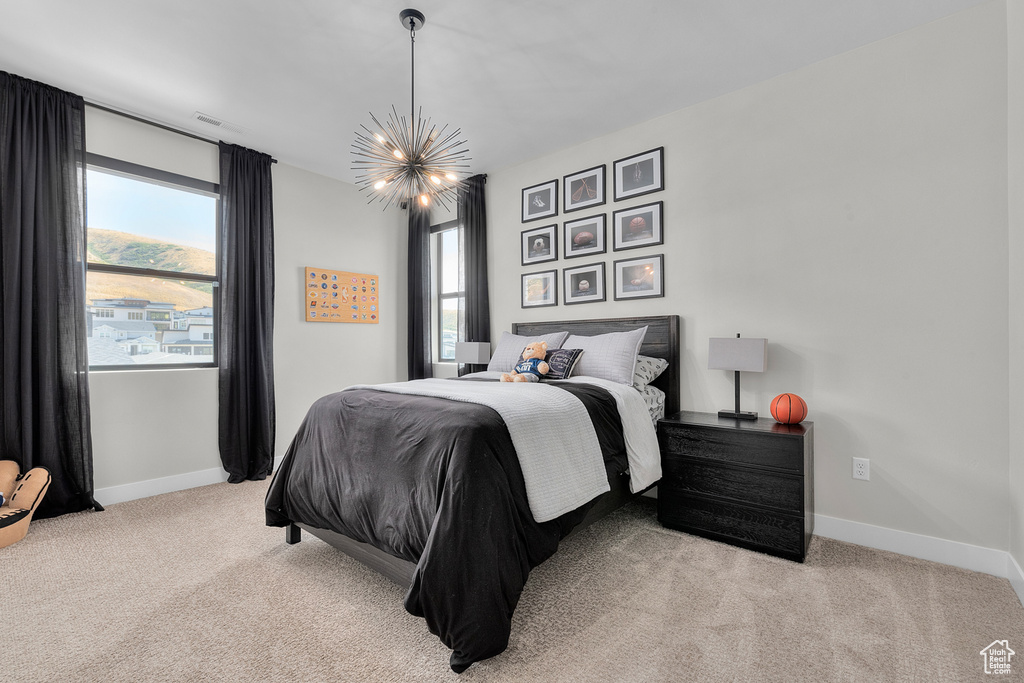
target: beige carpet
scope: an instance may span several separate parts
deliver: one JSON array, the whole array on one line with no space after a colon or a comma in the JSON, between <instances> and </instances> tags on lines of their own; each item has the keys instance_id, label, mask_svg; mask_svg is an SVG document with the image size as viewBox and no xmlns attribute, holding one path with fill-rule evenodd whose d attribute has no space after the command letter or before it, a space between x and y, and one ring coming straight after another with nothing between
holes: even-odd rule
<instances>
[{"instance_id":1,"label":"beige carpet","mask_svg":"<svg viewBox=\"0 0 1024 683\"><path fill-rule=\"evenodd\" d=\"M284 544L282 530L263 527L262 504L267 483L221 484L111 506L105 511L34 522L25 540L0 551L3 575L0 679L13 681L719 681L986 681L980 650L998 638L1020 653L1011 680L1024 675L1024 610L1006 580L816 537L806 563L802 565L663 529L657 524L652 506L634 504L565 542L557 555L533 572L517 611L509 650L456 676L447 666L449 651L401 606L404 591L309 535L297 547Z\"/></svg>"}]
</instances>

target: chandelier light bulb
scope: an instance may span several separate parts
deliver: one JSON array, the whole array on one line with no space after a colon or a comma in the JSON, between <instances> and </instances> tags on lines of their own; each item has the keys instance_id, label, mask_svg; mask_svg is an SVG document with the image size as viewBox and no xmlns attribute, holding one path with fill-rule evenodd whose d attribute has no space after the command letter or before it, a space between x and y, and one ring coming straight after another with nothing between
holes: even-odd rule
<instances>
[{"instance_id":1,"label":"chandelier light bulb","mask_svg":"<svg viewBox=\"0 0 1024 683\"><path fill-rule=\"evenodd\" d=\"M374 189L379 190L383 188L388 184L385 180L379 180L381 181L377 181L374 185Z\"/></svg>"},{"instance_id":2,"label":"chandelier light bulb","mask_svg":"<svg viewBox=\"0 0 1024 683\"><path fill-rule=\"evenodd\" d=\"M421 203L424 207L429 205L429 196L425 194L424 194L420 196L420 199Z\"/></svg>"},{"instance_id":3,"label":"chandelier light bulb","mask_svg":"<svg viewBox=\"0 0 1024 683\"><path fill-rule=\"evenodd\" d=\"M439 185L442 181L435 175L430 175L430 180L434 183Z\"/></svg>"},{"instance_id":4,"label":"chandelier light bulb","mask_svg":"<svg viewBox=\"0 0 1024 683\"><path fill-rule=\"evenodd\" d=\"M446 173L445 175L446 179L451 180L449 181L454 181L459 180L457 176L451 173Z\"/></svg>"}]
</instances>

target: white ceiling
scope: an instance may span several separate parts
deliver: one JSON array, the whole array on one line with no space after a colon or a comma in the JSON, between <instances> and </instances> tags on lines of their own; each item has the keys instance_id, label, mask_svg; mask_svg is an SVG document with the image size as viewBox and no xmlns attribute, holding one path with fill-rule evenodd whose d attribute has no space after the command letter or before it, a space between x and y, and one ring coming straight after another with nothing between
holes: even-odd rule
<instances>
[{"instance_id":1,"label":"white ceiling","mask_svg":"<svg viewBox=\"0 0 1024 683\"><path fill-rule=\"evenodd\" d=\"M352 183L350 145L360 124L369 123L369 112L385 117L392 104L403 114L409 110L409 33L399 24L399 11L412 5L427 15L416 41L417 102L435 122L460 127L469 144L473 172L490 172L748 86L984 2L973 0L509 0L0 0L0 70L49 83L95 102L214 139L220 138L266 152L284 162ZM197 110L248 130L242 135L218 129L191 118Z\"/></svg>"}]
</instances>

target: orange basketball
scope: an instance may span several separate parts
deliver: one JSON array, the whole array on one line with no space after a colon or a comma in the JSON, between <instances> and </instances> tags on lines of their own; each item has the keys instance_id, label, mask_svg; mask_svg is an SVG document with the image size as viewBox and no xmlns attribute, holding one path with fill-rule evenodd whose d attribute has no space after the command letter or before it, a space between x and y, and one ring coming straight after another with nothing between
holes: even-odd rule
<instances>
[{"instance_id":1,"label":"orange basketball","mask_svg":"<svg viewBox=\"0 0 1024 683\"><path fill-rule=\"evenodd\" d=\"M784 393L775 397L772 401L770 407L770 411L773 417L779 422L785 424L797 424L806 418L808 409L804 400L796 394L788 393Z\"/></svg>"}]
</instances>

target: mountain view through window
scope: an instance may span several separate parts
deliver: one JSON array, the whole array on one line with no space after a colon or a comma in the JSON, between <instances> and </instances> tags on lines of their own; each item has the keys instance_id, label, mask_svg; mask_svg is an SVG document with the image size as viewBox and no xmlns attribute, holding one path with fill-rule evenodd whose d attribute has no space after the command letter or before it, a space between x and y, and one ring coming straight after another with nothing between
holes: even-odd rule
<instances>
[{"instance_id":1,"label":"mountain view through window","mask_svg":"<svg viewBox=\"0 0 1024 683\"><path fill-rule=\"evenodd\" d=\"M214 282L216 275L217 197L214 193L91 166L87 175L87 239L88 263L86 299L90 367L121 367L193 364L214 365L215 319Z\"/></svg>"}]
</instances>

